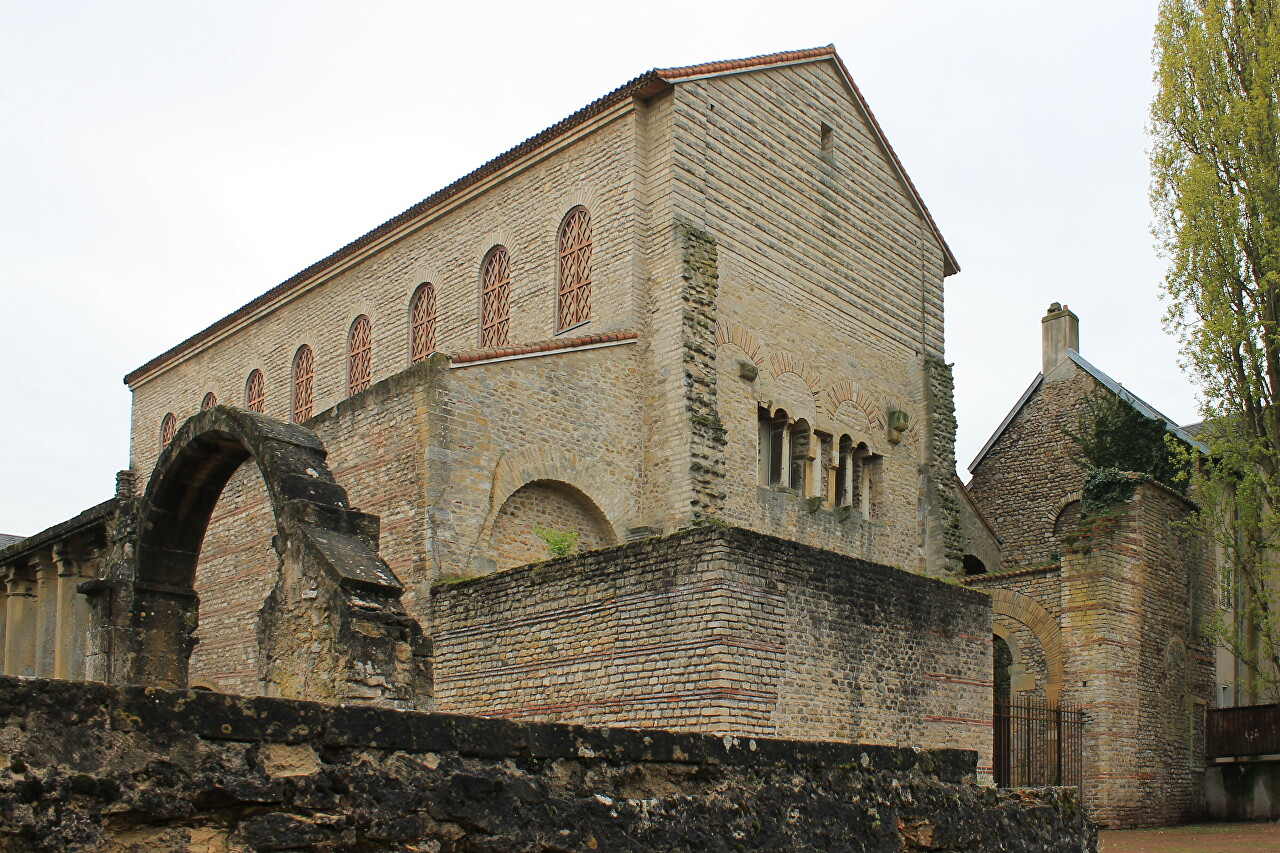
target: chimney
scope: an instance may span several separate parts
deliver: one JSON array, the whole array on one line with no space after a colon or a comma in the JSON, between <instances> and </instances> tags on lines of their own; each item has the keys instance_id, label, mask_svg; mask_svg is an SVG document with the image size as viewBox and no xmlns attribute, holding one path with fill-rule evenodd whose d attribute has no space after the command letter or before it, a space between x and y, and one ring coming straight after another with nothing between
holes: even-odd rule
<instances>
[{"instance_id":1,"label":"chimney","mask_svg":"<svg viewBox=\"0 0 1280 853\"><path fill-rule=\"evenodd\" d=\"M1042 372L1046 377L1060 364L1068 358L1068 350L1079 350L1079 321L1077 316L1065 306L1055 302L1050 305L1046 314L1042 319Z\"/></svg>"}]
</instances>

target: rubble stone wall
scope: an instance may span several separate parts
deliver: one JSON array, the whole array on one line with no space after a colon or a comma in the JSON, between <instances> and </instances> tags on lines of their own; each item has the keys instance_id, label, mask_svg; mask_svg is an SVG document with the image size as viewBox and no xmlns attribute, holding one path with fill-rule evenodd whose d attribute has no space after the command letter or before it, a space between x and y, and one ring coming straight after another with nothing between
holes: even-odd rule
<instances>
[{"instance_id":1,"label":"rubble stone wall","mask_svg":"<svg viewBox=\"0 0 1280 853\"><path fill-rule=\"evenodd\" d=\"M1084 815L1074 789L1005 792L973 783L973 753L563 726L163 689L0 677L0 849L17 853L148 850L154 853L375 850L397 853L656 851L822 850L827 851L954 851L1037 850L1053 853L1093 853L1097 832Z\"/></svg>"}]
</instances>

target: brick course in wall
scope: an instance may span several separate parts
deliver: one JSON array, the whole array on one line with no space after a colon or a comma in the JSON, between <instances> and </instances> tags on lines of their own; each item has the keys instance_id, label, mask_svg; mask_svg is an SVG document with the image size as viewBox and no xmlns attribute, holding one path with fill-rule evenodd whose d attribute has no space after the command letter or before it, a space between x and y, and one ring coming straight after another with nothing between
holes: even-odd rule
<instances>
[{"instance_id":1,"label":"brick course in wall","mask_svg":"<svg viewBox=\"0 0 1280 853\"><path fill-rule=\"evenodd\" d=\"M491 714L522 719L642 726L727 733L973 748L987 761L990 748L991 661L987 597L940 582L744 530L709 527L465 581L438 585L432 595L436 706L441 711Z\"/></svg>"}]
</instances>

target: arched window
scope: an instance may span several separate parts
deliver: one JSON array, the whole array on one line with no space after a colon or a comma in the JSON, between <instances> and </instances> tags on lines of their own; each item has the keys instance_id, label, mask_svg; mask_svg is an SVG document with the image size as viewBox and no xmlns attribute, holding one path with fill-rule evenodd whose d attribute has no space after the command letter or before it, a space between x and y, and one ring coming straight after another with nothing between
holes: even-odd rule
<instances>
[{"instance_id":1,"label":"arched window","mask_svg":"<svg viewBox=\"0 0 1280 853\"><path fill-rule=\"evenodd\" d=\"M481 328L480 347L504 346L509 342L510 288L510 269L508 252L503 246L495 246L486 256L482 266Z\"/></svg>"},{"instance_id":2,"label":"arched window","mask_svg":"<svg viewBox=\"0 0 1280 853\"><path fill-rule=\"evenodd\" d=\"M812 434L807 421L800 419L793 425L791 433L789 469L789 478L788 485L803 496L808 494L807 490Z\"/></svg>"},{"instance_id":3,"label":"arched window","mask_svg":"<svg viewBox=\"0 0 1280 853\"><path fill-rule=\"evenodd\" d=\"M160 432L160 440L161 448L166 447L173 439L176 433L177 427L176 416L171 412L166 414L162 420Z\"/></svg>"},{"instance_id":4,"label":"arched window","mask_svg":"<svg viewBox=\"0 0 1280 853\"><path fill-rule=\"evenodd\" d=\"M265 381L262 372L255 368L247 378L244 395L246 409L258 413L263 413L265 409Z\"/></svg>"},{"instance_id":5,"label":"arched window","mask_svg":"<svg viewBox=\"0 0 1280 853\"><path fill-rule=\"evenodd\" d=\"M410 346L411 364L416 364L426 359L435 349L436 303L434 287L431 283L423 283L414 291L410 304Z\"/></svg>"},{"instance_id":6,"label":"arched window","mask_svg":"<svg viewBox=\"0 0 1280 853\"><path fill-rule=\"evenodd\" d=\"M201 404L201 410L207 410L217 405L218 403L216 395L212 392L208 392L204 397Z\"/></svg>"},{"instance_id":7,"label":"arched window","mask_svg":"<svg viewBox=\"0 0 1280 853\"><path fill-rule=\"evenodd\" d=\"M783 485L785 440L788 417L787 413L780 409L773 413L761 405L758 410L759 448L759 483L765 486L776 486Z\"/></svg>"},{"instance_id":8,"label":"arched window","mask_svg":"<svg viewBox=\"0 0 1280 853\"><path fill-rule=\"evenodd\" d=\"M348 394L355 394L367 389L371 383L371 324L367 315L359 315L351 324L348 337Z\"/></svg>"},{"instance_id":9,"label":"arched window","mask_svg":"<svg viewBox=\"0 0 1280 853\"><path fill-rule=\"evenodd\" d=\"M974 554L964 554L962 561L963 571L966 576L973 576L985 574L989 571L984 562Z\"/></svg>"},{"instance_id":10,"label":"arched window","mask_svg":"<svg viewBox=\"0 0 1280 853\"><path fill-rule=\"evenodd\" d=\"M589 214L584 207L575 207L565 218L559 232L559 256L557 298L557 332L590 320L592 234Z\"/></svg>"},{"instance_id":11,"label":"arched window","mask_svg":"<svg viewBox=\"0 0 1280 853\"><path fill-rule=\"evenodd\" d=\"M293 423L302 423L313 415L314 388L314 356L311 348L304 344L297 351L294 358L292 374L293 378Z\"/></svg>"},{"instance_id":12,"label":"arched window","mask_svg":"<svg viewBox=\"0 0 1280 853\"><path fill-rule=\"evenodd\" d=\"M843 435L839 442L838 451L839 455L836 479L836 507L852 506L853 485L852 480L854 445L851 436Z\"/></svg>"}]
</instances>

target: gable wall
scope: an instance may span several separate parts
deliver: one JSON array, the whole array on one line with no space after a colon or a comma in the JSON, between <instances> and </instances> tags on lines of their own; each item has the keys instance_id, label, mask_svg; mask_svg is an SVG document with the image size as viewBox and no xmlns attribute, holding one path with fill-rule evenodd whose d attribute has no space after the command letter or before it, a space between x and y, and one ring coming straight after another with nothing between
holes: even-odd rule
<instances>
[{"instance_id":1,"label":"gable wall","mask_svg":"<svg viewBox=\"0 0 1280 853\"><path fill-rule=\"evenodd\" d=\"M679 84L675 143L682 188L673 194L674 213L710 233L718 243L717 340L717 407L728 434L724 463L725 517L732 522L823 547L916 570L924 565L919 515L920 467L928 462L923 356L942 353L942 252L832 62L819 62ZM800 496L758 489L757 403L766 400L835 437L846 434L882 456L874 521L840 520L826 509L810 514ZM908 412L912 424L899 445L888 442L887 413L894 408ZM821 155L820 123L834 128L834 150L830 162ZM760 375L752 381L739 376L739 361L755 363Z\"/></svg>"},{"instance_id":2,"label":"gable wall","mask_svg":"<svg viewBox=\"0 0 1280 853\"><path fill-rule=\"evenodd\" d=\"M968 487L972 497L1003 542L1006 567L1050 562L1062 547L1052 528L1063 502L1081 490L1086 472L1077 446L1063 430L1074 430L1085 407L1085 399L1100 386L1085 372L1068 360L1054 369L1005 429L974 472Z\"/></svg>"}]
</instances>

